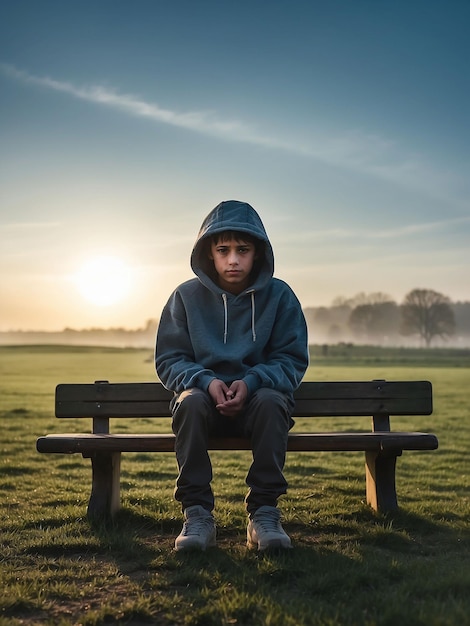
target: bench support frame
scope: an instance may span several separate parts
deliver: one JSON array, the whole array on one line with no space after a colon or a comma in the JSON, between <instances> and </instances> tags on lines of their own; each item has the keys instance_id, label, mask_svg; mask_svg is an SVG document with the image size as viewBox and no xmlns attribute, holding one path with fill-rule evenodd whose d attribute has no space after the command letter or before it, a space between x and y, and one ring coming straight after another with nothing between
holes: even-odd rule
<instances>
[{"instance_id":1,"label":"bench support frame","mask_svg":"<svg viewBox=\"0 0 470 626\"><path fill-rule=\"evenodd\" d=\"M95 453L91 456L92 472L92 489L87 511L88 517L94 519L100 518L113 517L120 508L120 476L121 452L112 452L110 453Z\"/></svg>"},{"instance_id":2,"label":"bench support frame","mask_svg":"<svg viewBox=\"0 0 470 626\"><path fill-rule=\"evenodd\" d=\"M398 508L395 477L396 473L396 457L401 455L401 451L390 451L386 452L366 451L365 455L366 461L365 465L366 473L366 496L367 502L376 512L386 513L396 511Z\"/></svg>"},{"instance_id":3,"label":"bench support frame","mask_svg":"<svg viewBox=\"0 0 470 626\"><path fill-rule=\"evenodd\" d=\"M111 518L120 510L120 475L121 453L117 452L106 453L100 452L90 456L92 467L92 489L87 511L89 519ZM396 458L401 455L401 450L392 450L387 452L365 451L366 499L368 505L377 512L385 514L399 510L396 489Z\"/></svg>"}]
</instances>

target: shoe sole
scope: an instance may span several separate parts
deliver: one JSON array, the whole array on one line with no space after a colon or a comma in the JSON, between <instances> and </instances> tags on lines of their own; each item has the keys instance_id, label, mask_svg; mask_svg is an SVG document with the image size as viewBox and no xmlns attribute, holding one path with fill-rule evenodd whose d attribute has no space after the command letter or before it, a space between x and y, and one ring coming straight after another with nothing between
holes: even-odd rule
<instances>
[{"instance_id":1,"label":"shoe sole","mask_svg":"<svg viewBox=\"0 0 470 626\"><path fill-rule=\"evenodd\" d=\"M199 544L195 543L191 543L184 545L178 545L177 546L175 542L174 550L178 552L187 551L197 551L202 552L209 548L216 547L216 540L215 538L209 542L206 546Z\"/></svg>"},{"instance_id":2,"label":"shoe sole","mask_svg":"<svg viewBox=\"0 0 470 626\"><path fill-rule=\"evenodd\" d=\"M248 539L247 544L248 549L257 550L261 552L270 551L276 551L288 549L292 549L292 544L287 545L282 542L282 540L274 540L270 541L267 545L263 546L259 544Z\"/></svg>"},{"instance_id":3,"label":"shoe sole","mask_svg":"<svg viewBox=\"0 0 470 626\"><path fill-rule=\"evenodd\" d=\"M176 547L175 545L174 550L174 551L179 552L204 552L208 549L215 547L216 547L216 544L211 544L205 547L192 545L193 546Z\"/></svg>"}]
</instances>

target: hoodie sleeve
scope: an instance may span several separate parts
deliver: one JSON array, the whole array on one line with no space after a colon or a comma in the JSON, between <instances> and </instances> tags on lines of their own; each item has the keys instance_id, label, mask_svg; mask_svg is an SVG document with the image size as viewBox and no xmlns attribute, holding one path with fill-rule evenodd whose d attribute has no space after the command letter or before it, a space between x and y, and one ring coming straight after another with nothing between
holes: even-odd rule
<instances>
[{"instance_id":1,"label":"hoodie sleeve","mask_svg":"<svg viewBox=\"0 0 470 626\"><path fill-rule=\"evenodd\" d=\"M164 386L168 389L177 393L192 387L196 387L206 390L212 380L216 377L213 371L205 368L196 362L188 327L185 307L177 289L171 296L162 313L157 335L155 358L155 362L157 374Z\"/></svg>"},{"instance_id":2,"label":"hoodie sleeve","mask_svg":"<svg viewBox=\"0 0 470 626\"><path fill-rule=\"evenodd\" d=\"M301 382L309 363L307 328L305 319L299 301L290 288L286 284L286 289L283 295L281 305L277 312L276 320L273 326L269 343L266 350L266 358L263 362L253 366L247 371L243 379L248 388L249 396L261 387L273 388L284 393L292 393L297 389Z\"/></svg>"}]
</instances>

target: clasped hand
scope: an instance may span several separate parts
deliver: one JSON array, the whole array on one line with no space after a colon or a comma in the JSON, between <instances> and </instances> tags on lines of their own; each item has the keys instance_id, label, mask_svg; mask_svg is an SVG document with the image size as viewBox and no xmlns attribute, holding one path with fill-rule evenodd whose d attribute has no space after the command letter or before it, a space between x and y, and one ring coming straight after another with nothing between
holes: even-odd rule
<instances>
[{"instance_id":1,"label":"clasped hand","mask_svg":"<svg viewBox=\"0 0 470 626\"><path fill-rule=\"evenodd\" d=\"M232 417L239 413L243 409L248 393L246 384L241 380L236 380L228 387L221 379L213 379L208 388L208 392L212 398L217 409L222 415Z\"/></svg>"}]
</instances>

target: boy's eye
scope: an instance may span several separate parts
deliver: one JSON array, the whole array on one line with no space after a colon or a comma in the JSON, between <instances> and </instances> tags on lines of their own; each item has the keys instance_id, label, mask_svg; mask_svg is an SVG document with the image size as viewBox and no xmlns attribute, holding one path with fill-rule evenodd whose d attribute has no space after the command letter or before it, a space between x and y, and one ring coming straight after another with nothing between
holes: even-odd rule
<instances>
[{"instance_id":1,"label":"boy's eye","mask_svg":"<svg viewBox=\"0 0 470 626\"><path fill-rule=\"evenodd\" d=\"M223 255L228 254L230 249L229 247L222 246L216 248L216 252L221 255ZM240 246L238 247L237 248L237 253L241 254L245 254L249 252L251 247L247 246Z\"/></svg>"}]
</instances>

